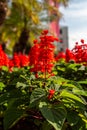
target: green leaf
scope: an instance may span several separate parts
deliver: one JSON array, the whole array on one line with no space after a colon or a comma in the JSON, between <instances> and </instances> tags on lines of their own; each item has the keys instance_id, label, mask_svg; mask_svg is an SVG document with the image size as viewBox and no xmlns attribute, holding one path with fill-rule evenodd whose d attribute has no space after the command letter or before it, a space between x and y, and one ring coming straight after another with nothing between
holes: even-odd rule
<instances>
[{"instance_id":1,"label":"green leaf","mask_svg":"<svg viewBox=\"0 0 87 130\"><path fill-rule=\"evenodd\" d=\"M67 120L68 122L71 126L76 125L80 118L81 117L79 117L77 112L72 110L73 111L68 111L67 114Z\"/></svg>"},{"instance_id":2,"label":"green leaf","mask_svg":"<svg viewBox=\"0 0 87 130\"><path fill-rule=\"evenodd\" d=\"M7 128L9 128L16 124L19 119L22 118L23 114L23 111L19 110L15 108L10 108L12 109L8 109L5 114L4 117L4 129L7 130L9 129Z\"/></svg>"},{"instance_id":3,"label":"green leaf","mask_svg":"<svg viewBox=\"0 0 87 130\"><path fill-rule=\"evenodd\" d=\"M64 90L60 93L60 97L67 98L71 98L69 99L75 100L79 102L84 103L82 99L81 101L81 98L77 96L72 93L65 90Z\"/></svg>"},{"instance_id":4,"label":"green leaf","mask_svg":"<svg viewBox=\"0 0 87 130\"><path fill-rule=\"evenodd\" d=\"M70 89L74 88L78 88L76 86L70 83L65 83L64 82L63 87L72 88Z\"/></svg>"},{"instance_id":5,"label":"green leaf","mask_svg":"<svg viewBox=\"0 0 87 130\"><path fill-rule=\"evenodd\" d=\"M66 118L67 113L66 112L66 111L63 107L59 105L59 107L57 104L57 107L50 104L48 104L45 102L40 102L39 107L42 114L49 123L57 130L61 130L63 125Z\"/></svg>"},{"instance_id":6,"label":"green leaf","mask_svg":"<svg viewBox=\"0 0 87 130\"><path fill-rule=\"evenodd\" d=\"M50 123L45 120L42 125L42 130L51 130L52 129L52 125L50 124L48 124Z\"/></svg>"},{"instance_id":7,"label":"green leaf","mask_svg":"<svg viewBox=\"0 0 87 130\"><path fill-rule=\"evenodd\" d=\"M8 98L8 93L3 93L5 94L0 95L0 105L6 102Z\"/></svg>"},{"instance_id":8,"label":"green leaf","mask_svg":"<svg viewBox=\"0 0 87 130\"><path fill-rule=\"evenodd\" d=\"M2 66L2 70L7 72L9 70L7 66Z\"/></svg>"},{"instance_id":9,"label":"green leaf","mask_svg":"<svg viewBox=\"0 0 87 130\"><path fill-rule=\"evenodd\" d=\"M10 102L10 104L8 108L5 113L4 118L4 129L7 130L9 129L7 128L13 127L11 126L15 125L15 122L16 124L18 120L23 117L23 110L17 108L17 106L14 106L14 101L16 100L12 100L12 102Z\"/></svg>"},{"instance_id":10,"label":"green leaf","mask_svg":"<svg viewBox=\"0 0 87 130\"><path fill-rule=\"evenodd\" d=\"M2 82L0 82L0 91L2 91L5 86L6 85Z\"/></svg>"},{"instance_id":11,"label":"green leaf","mask_svg":"<svg viewBox=\"0 0 87 130\"><path fill-rule=\"evenodd\" d=\"M71 64L71 63L66 67L71 70L77 71L76 65L77 66L76 64Z\"/></svg>"},{"instance_id":12,"label":"green leaf","mask_svg":"<svg viewBox=\"0 0 87 130\"><path fill-rule=\"evenodd\" d=\"M44 98L46 94L45 90L41 88L38 88L34 90L31 95L30 100L30 105L36 105L36 103Z\"/></svg>"},{"instance_id":13,"label":"green leaf","mask_svg":"<svg viewBox=\"0 0 87 130\"><path fill-rule=\"evenodd\" d=\"M76 123L73 127L72 125L72 130L87 130L86 125L82 119L83 118L80 118L77 123L77 125Z\"/></svg>"},{"instance_id":14,"label":"green leaf","mask_svg":"<svg viewBox=\"0 0 87 130\"><path fill-rule=\"evenodd\" d=\"M71 84L75 85L78 89L82 89L82 87L79 83L79 82L72 80L74 81L70 81Z\"/></svg>"},{"instance_id":15,"label":"green leaf","mask_svg":"<svg viewBox=\"0 0 87 130\"><path fill-rule=\"evenodd\" d=\"M83 81L78 81L79 84L87 84L87 80Z\"/></svg>"},{"instance_id":16,"label":"green leaf","mask_svg":"<svg viewBox=\"0 0 87 130\"><path fill-rule=\"evenodd\" d=\"M87 96L87 91L77 89L73 89L73 93L78 95Z\"/></svg>"},{"instance_id":17,"label":"green leaf","mask_svg":"<svg viewBox=\"0 0 87 130\"><path fill-rule=\"evenodd\" d=\"M21 98L23 96L21 91L16 89L12 90L3 94L0 95L0 104L2 104L14 98L17 99Z\"/></svg>"},{"instance_id":18,"label":"green leaf","mask_svg":"<svg viewBox=\"0 0 87 130\"><path fill-rule=\"evenodd\" d=\"M26 86L26 84L21 82L17 82L16 87L19 88L20 87L25 88Z\"/></svg>"}]
</instances>

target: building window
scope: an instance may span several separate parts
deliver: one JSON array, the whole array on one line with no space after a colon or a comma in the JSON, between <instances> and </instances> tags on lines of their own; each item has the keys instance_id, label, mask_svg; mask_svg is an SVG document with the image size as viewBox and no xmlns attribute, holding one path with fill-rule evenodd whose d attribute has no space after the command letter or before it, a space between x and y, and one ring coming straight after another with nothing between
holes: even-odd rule
<instances>
[{"instance_id":1,"label":"building window","mask_svg":"<svg viewBox=\"0 0 87 130\"><path fill-rule=\"evenodd\" d=\"M60 34L64 33L63 32L61 28L60 30Z\"/></svg>"},{"instance_id":2,"label":"building window","mask_svg":"<svg viewBox=\"0 0 87 130\"><path fill-rule=\"evenodd\" d=\"M60 48L60 52L63 52L65 50L62 48Z\"/></svg>"}]
</instances>

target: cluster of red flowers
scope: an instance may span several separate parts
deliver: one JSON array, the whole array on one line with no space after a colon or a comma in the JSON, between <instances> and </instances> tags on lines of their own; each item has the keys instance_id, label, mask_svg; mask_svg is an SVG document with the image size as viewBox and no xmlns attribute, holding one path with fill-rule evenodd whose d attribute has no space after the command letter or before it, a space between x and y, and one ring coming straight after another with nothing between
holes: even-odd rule
<instances>
[{"instance_id":1,"label":"cluster of red flowers","mask_svg":"<svg viewBox=\"0 0 87 130\"><path fill-rule=\"evenodd\" d=\"M9 66L9 60L7 56L3 50L1 44L0 46L0 67L3 66Z\"/></svg>"},{"instance_id":2,"label":"cluster of red flowers","mask_svg":"<svg viewBox=\"0 0 87 130\"><path fill-rule=\"evenodd\" d=\"M5 66L9 67L9 68L11 71L13 67L18 67L18 68L26 66L30 65L29 64L29 56L28 56L24 54L23 54L19 53L21 54L14 53L13 57L14 58L10 59L3 50L1 44L0 46L0 67Z\"/></svg>"},{"instance_id":3,"label":"cluster of red flowers","mask_svg":"<svg viewBox=\"0 0 87 130\"><path fill-rule=\"evenodd\" d=\"M57 61L62 58L65 59L66 62L70 62L68 61L72 60L77 63L84 63L82 64L87 65L87 44L85 44L83 39L81 39L81 45L79 45L76 41L76 43L75 47L71 50L67 48L65 53L63 52L58 53L58 54L54 59L54 53L55 47L53 43L56 41L58 41L60 40L54 37L55 36L50 36L48 32L48 30L44 30L42 33L42 34L38 40L34 40L34 44L29 53L29 55L27 55L20 53L19 54L15 53L14 52L13 57L12 59L8 58L8 57L3 50L1 44L0 47L0 67L4 66L8 66L11 71L13 67L18 67L18 68L26 66L31 66L31 72L35 72L36 76L38 72L44 73L45 74L45 78L46 78L46 74L48 74L52 75L52 69L54 65L54 62Z\"/></svg>"},{"instance_id":4,"label":"cluster of red flowers","mask_svg":"<svg viewBox=\"0 0 87 130\"><path fill-rule=\"evenodd\" d=\"M74 48L73 47L72 52L75 57L76 64L77 63L83 63L87 64L87 44L85 44L83 39L81 39L81 43L83 44L79 45L77 41L76 44Z\"/></svg>"},{"instance_id":5,"label":"cluster of red flowers","mask_svg":"<svg viewBox=\"0 0 87 130\"><path fill-rule=\"evenodd\" d=\"M76 62L76 60L75 56L71 50L67 48L66 51L66 62L68 62L72 60L72 61Z\"/></svg>"},{"instance_id":6,"label":"cluster of red flowers","mask_svg":"<svg viewBox=\"0 0 87 130\"><path fill-rule=\"evenodd\" d=\"M55 57L56 62L57 61L61 59L66 59L66 56L64 52L59 52Z\"/></svg>"},{"instance_id":7,"label":"cluster of red flowers","mask_svg":"<svg viewBox=\"0 0 87 130\"><path fill-rule=\"evenodd\" d=\"M71 50L67 48L65 53L63 52L59 53L56 57L56 61L57 61L62 58L65 59L66 62L70 62L68 61L72 60L77 63L82 63L86 65L87 65L87 44L85 44L83 39L81 39L81 44L79 45L77 41L75 47Z\"/></svg>"},{"instance_id":8,"label":"cluster of red flowers","mask_svg":"<svg viewBox=\"0 0 87 130\"><path fill-rule=\"evenodd\" d=\"M29 56L26 55L21 53L18 54L16 53L15 52L12 59L9 59L9 68L18 67L18 68L22 67L30 65L29 64Z\"/></svg>"},{"instance_id":9,"label":"cluster of red flowers","mask_svg":"<svg viewBox=\"0 0 87 130\"><path fill-rule=\"evenodd\" d=\"M39 72L45 73L45 77L47 73L51 73L52 69L54 65L54 63L53 63L55 59L54 58L54 51L55 47L53 43L54 41L58 41L58 39L52 36L48 35L48 30L44 30L42 33L41 37L40 37L39 41L35 40L34 43L34 45L31 49L29 55L30 53L30 65L32 65L31 71L36 72L36 73Z\"/></svg>"},{"instance_id":10,"label":"cluster of red flowers","mask_svg":"<svg viewBox=\"0 0 87 130\"><path fill-rule=\"evenodd\" d=\"M31 49L29 53L29 55L27 55L20 53L19 54L15 53L13 54L13 58L9 59L11 58L8 58L4 51L3 52L1 45L0 48L0 66L8 66L11 71L13 67L18 67L18 68L26 66L29 66L27 65L31 66L31 71L36 73L37 75L37 72L41 72L45 74L45 77L47 73L50 73L52 76L52 73L51 72L54 65L55 58L54 57L54 53L55 47L53 43L54 42L59 40L53 36L51 36L48 34L48 30L44 30L42 33L42 34L39 39L40 40L34 40L34 45Z\"/></svg>"}]
</instances>

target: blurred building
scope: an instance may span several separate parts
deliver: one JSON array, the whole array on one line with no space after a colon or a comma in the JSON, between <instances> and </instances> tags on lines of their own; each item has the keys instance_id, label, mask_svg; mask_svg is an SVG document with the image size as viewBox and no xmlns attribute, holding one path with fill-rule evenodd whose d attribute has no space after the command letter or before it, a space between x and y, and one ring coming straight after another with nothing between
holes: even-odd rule
<instances>
[{"instance_id":1,"label":"blurred building","mask_svg":"<svg viewBox=\"0 0 87 130\"><path fill-rule=\"evenodd\" d=\"M61 26L60 29L59 37L60 41L58 44L58 47L57 47L59 51L64 51L65 53L66 47L67 49L69 45L68 44L68 27L66 26Z\"/></svg>"},{"instance_id":2,"label":"blurred building","mask_svg":"<svg viewBox=\"0 0 87 130\"><path fill-rule=\"evenodd\" d=\"M60 42L56 43L55 42L56 50L57 51L61 52L60 51L66 52L65 51L67 47L68 49L68 27L67 26L63 26L63 27L59 25L59 18L54 19L56 20L50 21L49 22L49 29L52 34L60 39ZM59 4L53 0L49 0L49 4L52 6L54 6L58 8L59 8ZM53 15L56 16L56 13L54 12L50 12L49 15Z\"/></svg>"},{"instance_id":3,"label":"blurred building","mask_svg":"<svg viewBox=\"0 0 87 130\"><path fill-rule=\"evenodd\" d=\"M49 23L49 27L50 33L57 37L58 35L59 37L59 18L57 16L57 12L55 11L51 11L49 12L49 16L50 16L54 18L54 20L50 20ZM55 1L53 0L49 0L49 4L52 6L55 6L53 7L59 8L59 4Z\"/></svg>"}]
</instances>

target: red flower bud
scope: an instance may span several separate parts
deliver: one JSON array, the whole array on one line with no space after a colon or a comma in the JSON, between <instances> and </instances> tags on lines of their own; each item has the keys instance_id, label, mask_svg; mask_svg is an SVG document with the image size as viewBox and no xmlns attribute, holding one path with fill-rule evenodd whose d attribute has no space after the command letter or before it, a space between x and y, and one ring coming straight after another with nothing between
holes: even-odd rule
<instances>
[{"instance_id":1,"label":"red flower bud","mask_svg":"<svg viewBox=\"0 0 87 130\"><path fill-rule=\"evenodd\" d=\"M84 39L81 39L81 43L84 43Z\"/></svg>"},{"instance_id":2,"label":"red flower bud","mask_svg":"<svg viewBox=\"0 0 87 130\"><path fill-rule=\"evenodd\" d=\"M55 90L52 89L50 90L49 91L48 99L51 99L55 93Z\"/></svg>"}]
</instances>

